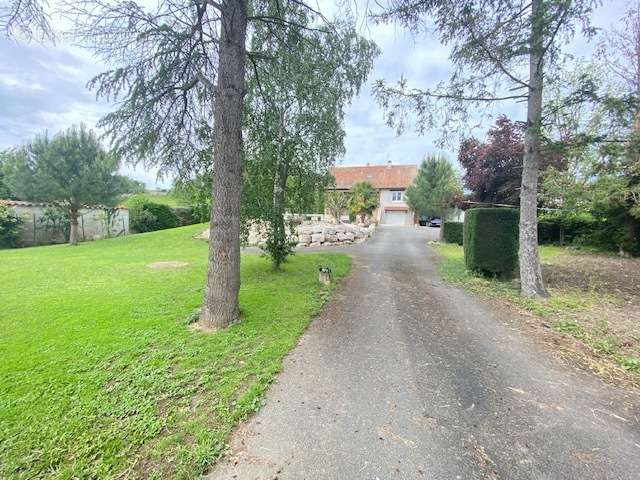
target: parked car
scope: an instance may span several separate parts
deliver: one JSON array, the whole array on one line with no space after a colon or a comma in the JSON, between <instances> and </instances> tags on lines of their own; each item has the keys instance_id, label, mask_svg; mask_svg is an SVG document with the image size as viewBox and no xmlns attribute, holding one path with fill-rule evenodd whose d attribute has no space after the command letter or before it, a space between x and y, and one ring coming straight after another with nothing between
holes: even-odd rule
<instances>
[{"instance_id":1,"label":"parked car","mask_svg":"<svg viewBox=\"0 0 640 480\"><path fill-rule=\"evenodd\" d=\"M429 225L431 227L437 227L437 228L441 227L442 223L442 220L439 218L434 218L430 220Z\"/></svg>"},{"instance_id":2,"label":"parked car","mask_svg":"<svg viewBox=\"0 0 640 480\"><path fill-rule=\"evenodd\" d=\"M419 225L422 226L427 226L429 222L429 218L425 216L420 216L418 220Z\"/></svg>"}]
</instances>

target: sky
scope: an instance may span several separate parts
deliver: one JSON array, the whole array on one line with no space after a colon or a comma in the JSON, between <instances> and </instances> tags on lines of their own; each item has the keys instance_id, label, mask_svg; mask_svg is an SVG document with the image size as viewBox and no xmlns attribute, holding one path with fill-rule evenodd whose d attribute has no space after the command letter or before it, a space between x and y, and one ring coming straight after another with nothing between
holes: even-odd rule
<instances>
[{"instance_id":1,"label":"sky","mask_svg":"<svg viewBox=\"0 0 640 480\"><path fill-rule=\"evenodd\" d=\"M113 107L105 101L97 99L86 87L87 82L107 67L94 60L89 52L63 42L52 45L22 43L0 38L0 150L26 142L34 136L45 131L53 134L74 124L84 123L91 127ZM409 129L399 136L385 124L382 111L371 94L371 85L378 79L394 82L404 75L412 86L426 88L446 79L451 71L447 49L433 36L412 37L399 26L366 24L361 27L361 34L375 41L381 50L381 54L376 60L367 84L346 110L345 123L345 157L337 160L339 165L383 164L389 161L395 164L418 164L427 153L445 153L454 163L457 153L454 144L439 150L436 145L437 133L427 132L423 137ZM607 28L621 17L625 9L625 0L604 0L604 5L594 12L594 25ZM125 165L121 169L122 173L145 183L148 188L168 188L171 184L171 178L158 179L156 171ZM593 46L579 37L568 48L577 55L589 55ZM523 114L521 107L505 105L499 112L505 113L516 119ZM483 122L475 134L481 138L491 124ZM325 3L324 12L333 10L331 4Z\"/></svg>"}]
</instances>

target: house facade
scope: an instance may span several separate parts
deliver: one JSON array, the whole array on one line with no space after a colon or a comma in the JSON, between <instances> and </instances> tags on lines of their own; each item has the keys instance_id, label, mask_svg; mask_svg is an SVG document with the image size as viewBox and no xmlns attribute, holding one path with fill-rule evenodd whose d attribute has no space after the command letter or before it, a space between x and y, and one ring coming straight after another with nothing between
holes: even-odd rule
<instances>
[{"instance_id":1,"label":"house facade","mask_svg":"<svg viewBox=\"0 0 640 480\"><path fill-rule=\"evenodd\" d=\"M379 198L379 206L373 213L373 221L383 225L414 225L417 221L416 216L406 203L405 196L406 189L413 183L418 171L417 165L393 165L389 162L385 165L372 165L349 167L335 167L331 169L331 174L335 180L335 184L330 190L348 192L357 183L365 181L370 183L378 190Z\"/></svg>"}]
</instances>

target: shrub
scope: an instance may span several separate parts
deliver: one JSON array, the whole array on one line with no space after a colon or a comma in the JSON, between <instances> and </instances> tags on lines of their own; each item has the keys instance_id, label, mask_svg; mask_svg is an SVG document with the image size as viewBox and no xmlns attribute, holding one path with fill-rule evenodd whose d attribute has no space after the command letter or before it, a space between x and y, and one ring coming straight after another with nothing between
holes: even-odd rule
<instances>
[{"instance_id":1,"label":"shrub","mask_svg":"<svg viewBox=\"0 0 640 480\"><path fill-rule=\"evenodd\" d=\"M189 225L196 223L202 223L194 219L194 215L192 207L172 207L171 209L178 219L180 226L184 226Z\"/></svg>"},{"instance_id":2,"label":"shrub","mask_svg":"<svg viewBox=\"0 0 640 480\"><path fill-rule=\"evenodd\" d=\"M5 205L0 205L0 248L12 248L17 246L20 226L23 224L23 220L20 216L16 214Z\"/></svg>"},{"instance_id":3,"label":"shrub","mask_svg":"<svg viewBox=\"0 0 640 480\"><path fill-rule=\"evenodd\" d=\"M583 242L584 238L588 237L594 232L597 227L599 222L592 216L588 214L579 214L568 216L562 216L551 213L546 213L539 216L538 223L538 235L540 244L558 243L561 244L574 244Z\"/></svg>"},{"instance_id":4,"label":"shrub","mask_svg":"<svg viewBox=\"0 0 640 480\"><path fill-rule=\"evenodd\" d=\"M466 211L463 230L465 263L468 269L479 273L507 277L512 276L517 266L518 258L518 233L519 213L516 209L478 208Z\"/></svg>"},{"instance_id":5,"label":"shrub","mask_svg":"<svg viewBox=\"0 0 640 480\"><path fill-rule=\"evenodd\" d=\"M129 203L129 217L130 229L136 232L140 233L153 231L176 227L180 225L180 221L178 217L169 206L152 202L143 198L141 198Z\"/></svg>"},{"instance_id":6,"label":"shrub","mask_svg":"<svg viewBox=\"0 0 640 480\"><path fill-rule=\"evenodd\" d=\"M459 245L463 245L463 222L444 222L443 227L443 240L447 243L456 243Z\"/></svg>"}]
</instances>

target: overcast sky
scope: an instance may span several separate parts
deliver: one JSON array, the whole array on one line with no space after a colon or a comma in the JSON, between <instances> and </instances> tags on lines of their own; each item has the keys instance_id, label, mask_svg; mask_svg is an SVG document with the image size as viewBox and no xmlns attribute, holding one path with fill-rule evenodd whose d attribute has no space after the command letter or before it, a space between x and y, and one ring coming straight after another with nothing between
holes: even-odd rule
<instances>
[{"instance_id":1,"label":"overcast sky","mask_svg":"<svg viewBox=\"0 0 640 480\"><path fill-rule=\"evenodd\" d=\"M18 43L0 38L0 148L7 148L25 142L36 134L45 131L54 133L71 125L83 122L92 127L110 108L109 103L95 100L95 95L86 89L87 80L106 68L94 61L86 51L59 42L56 46ZM376 62L368 84L347 110L345 125L346 131L346 156L338 162L343 165L380 164L390 160L394 163L419 163L425 154L439 151L435 146L435 134L419 136L410 130L400 136L384 124L383 113L371 96L371 82L383 78L392 83L404 75L410 80L412 86L426 88L447 77L449 73L448 51L433 37L412 38L399 27L388 25L379 26L369 24L361 33L377 42L382 52ZM602 28L609 26L621 17L625 8L625 0L604 0L605 5L597 10L594 16L594 23ZM123 165L122 172L146 183L148 187L170 187L170 179L156 179L156 172ZM589 55L592 46L578 38L570 47L577 55ZM522 115L517 106L505 106L501 111L515 118ZM444 152L454 161L457 152L454 147L447 147ZM480 137L488 125L484 124L477 133Z\"/></svg>"}]
</instances>

